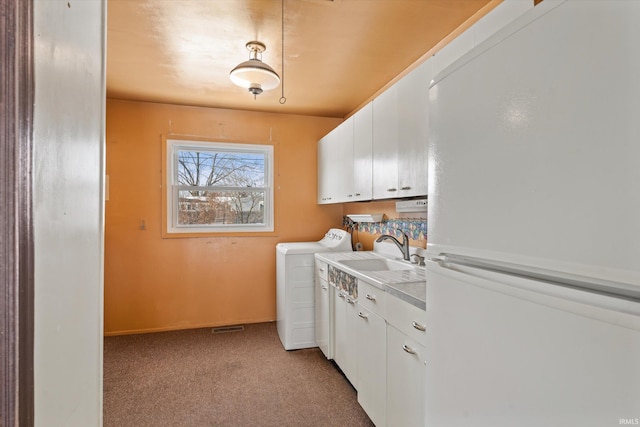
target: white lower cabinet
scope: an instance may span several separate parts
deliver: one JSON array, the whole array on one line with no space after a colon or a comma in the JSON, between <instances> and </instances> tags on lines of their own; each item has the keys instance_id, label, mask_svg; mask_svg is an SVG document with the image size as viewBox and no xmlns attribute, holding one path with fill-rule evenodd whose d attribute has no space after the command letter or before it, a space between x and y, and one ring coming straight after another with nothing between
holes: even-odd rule
<instances>
[{"instance_id":1,"label":"white lower cabinet","mask_svg":"<svg viewBox=\"0 0 640 427\"><path fill-rule=\"evenodd\" d=\"M425 388L425 377L426 311L393 295L389 295L385 290L363 280L358 280L330 265L328 274L333 306L333 359L357 391L358 401L376 427L401 427L424 426ZM316 295L322 301L324 288L320 286ZM323 264L317 263L317 270L320 274ZM319 281L322 286L322 276L318 275ZM357 290L351 289L357 282ZM324 338L317 341L322 343Z\"/></svg>"},{"instance_id":2,"label":"white lower cabinet","mask_svg":"<svg viewBox=\"0 0 640 427\"><path fill-rule=\"evenodd\" d=\"M334 323L335 331L334 354L334 360L351 383L356 390L358 389L356 368L357 344L356 324L357 312L357 306L354 300L347 294L339 289L335 289L334 298Z\"/></svg>"},{"instance_id":3,"label":"white lower cabinet","mask_svg":"<svg viewBox=\"0 0 640 427\"><path fill-rule=\"evenodd\" d=\"M357 339L357 367L358 401L373 422L378 427L383 427L387 425L386 418L387 375L386 338L386 320L358 303L358 315L356 327Z\"/></svg>"},{"instance_id":4,"label":"white lower cabinet","mask_svg":"<svg viewBox=\"0 0 640 427\"><path fill-rule=\"evenodd\" d=\"M328 359L333 359L333 337L331 332L333 329L333 322L332 309L333 303L331 293L332 288L328 285L327 274L328 264L316 260L315 275L315 339L318 346Z\"/></svg>"},{"instance_id":5,"label":"white lower cabinet","mask_svg":"<svg viewBox=\"0 0 640 427\"><path fill-rule=\"evenodd\" d=\"M424 427L425 383L425 347L418 342L389 324L387 330L387 425L408 427L419 426Z\"/></svg>"}]
</instances>

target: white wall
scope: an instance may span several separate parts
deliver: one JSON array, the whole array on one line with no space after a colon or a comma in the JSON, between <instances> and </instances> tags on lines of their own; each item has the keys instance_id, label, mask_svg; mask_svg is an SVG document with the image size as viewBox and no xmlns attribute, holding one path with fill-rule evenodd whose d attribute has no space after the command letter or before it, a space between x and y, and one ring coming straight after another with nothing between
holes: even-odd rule
<instances>
[{"instance_id":1,"label":"white wall","mask_svg":"<svg viewBox=\"0 0 640 427\"><path fill-rule=\"evenodd\" d=\"M35 109L34 114L34 187L35 294L35 426L98 426L102 424L103 251L103 204L105 89L105 40L106 0L34 0Z\"/></svg>"}]
</instances>

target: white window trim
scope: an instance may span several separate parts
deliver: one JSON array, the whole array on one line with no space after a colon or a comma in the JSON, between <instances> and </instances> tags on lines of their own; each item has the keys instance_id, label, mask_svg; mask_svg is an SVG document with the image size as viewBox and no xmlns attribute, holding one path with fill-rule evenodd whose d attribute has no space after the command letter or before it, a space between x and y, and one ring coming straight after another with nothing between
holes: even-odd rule
<instances>
[{"instance_id":1,"label":"white window trim","mask_svg":"<svg viewBox=\"0 0 640 427\"><path fill-rule=\"evenodd\" d=\"M272 145L268 145L237 143L227 143L211 141L199 141L167 139L166 156L166 215L167 219L166 230L168 234L215 233L270 232L274 232L274 178L273 174L274 168L274 150ZM178 206L177 202L179 189L189 188L173 184L177 181L177 154L179 150L209 150L213 148L224 150L228 152L249 152L265 154L265 161L264 172L265 186L251 189L264 190L264 224L221 224L199 225L177 225ZM236 189L236 187L208 187L215 190Z\"/></svg>"}]
</instances>

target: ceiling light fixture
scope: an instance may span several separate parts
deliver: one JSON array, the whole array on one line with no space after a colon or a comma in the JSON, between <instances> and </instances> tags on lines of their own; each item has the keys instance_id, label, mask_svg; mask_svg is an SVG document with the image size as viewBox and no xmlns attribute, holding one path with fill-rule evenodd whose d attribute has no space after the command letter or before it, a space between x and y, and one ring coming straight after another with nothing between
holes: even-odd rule
<instances>
[{"instance_id":1,"label":"ceiling light fixture","mask_svg":"<svg viewBox=\"0 0 640 427\"><path fill-rule=\"evenodd\" d=\"M230 72L230 78L232 82L241 87L248 89L250 93L254 95L254 98L265 90L275 89L280 83L280 78L276 72L268 65L262 61L262 54L266 49L265 44L258 41L251 41L246 44L246 48L250 51L250 59L241 63Z\"/></svg>"}]
</instances>

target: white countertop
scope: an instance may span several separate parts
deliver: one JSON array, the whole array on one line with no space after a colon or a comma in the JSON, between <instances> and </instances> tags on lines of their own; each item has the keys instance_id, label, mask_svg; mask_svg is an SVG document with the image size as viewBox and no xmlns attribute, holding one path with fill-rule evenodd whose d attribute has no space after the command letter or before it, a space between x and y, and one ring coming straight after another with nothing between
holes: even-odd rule
<instances>
[{"instance_id":1,"label":"white countertop","mask_svg":"<svg viewBox=\"0 0 640 427\"><path fill-rule=\"evenodd\" d=\"M426 281L422 282L394 283L387 285L385 290L388 294L393 295L423 310L426 310Z\"/></svg>"},{"instance_id":2,"label":"white countertop","mask_svg":"<svg viewBox=\"0 0 640 427\"><path fill-rule=\"evenodd\" d=\"M367 282L378 288L415 306L424 310L426 307L426 277L425 268L414 265L407 262L408 270L360 271L343 264L339 261L379 258L387 258L377 252L371 251L361 251L359 252L327 252L315 254L316 259L323 261L349 274Z\"/></svg>"}]
</instances>

